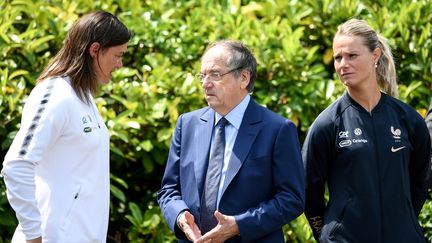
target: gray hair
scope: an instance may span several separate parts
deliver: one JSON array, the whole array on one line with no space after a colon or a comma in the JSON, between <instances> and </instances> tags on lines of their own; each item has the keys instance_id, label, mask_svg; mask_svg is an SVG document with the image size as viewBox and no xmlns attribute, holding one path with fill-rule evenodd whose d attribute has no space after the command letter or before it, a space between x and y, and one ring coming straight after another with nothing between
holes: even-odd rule
<instances>
[{"instance_id":1,"label":"gray hair","mask_svg":"<svg viewBox=\"0 0 432 243\"><path fill-rule=\"evenodd\" d=\"M206 52L213 47L218 46L224 46L229 50L231 55L228 56L226 62L227 67L232 70L239 68L239 70L232 72L238 76L242 70L247 70L250 74L250 79L249 83L247 87L248 92L253 92L254 83L257 77L257 73L256 69L257 67L257 63L255 58L251 51L242 43L237 41L227 40L222 40L211 43L206 50Z\"/></svg>"}]
</instances>

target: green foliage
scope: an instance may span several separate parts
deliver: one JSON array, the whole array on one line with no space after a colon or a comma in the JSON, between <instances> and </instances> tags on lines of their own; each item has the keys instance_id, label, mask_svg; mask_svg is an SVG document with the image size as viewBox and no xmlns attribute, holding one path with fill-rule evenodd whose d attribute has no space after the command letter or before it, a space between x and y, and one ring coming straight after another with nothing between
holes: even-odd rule
<instances>
[{"instance_id":1,"label":"green foliage","mask_svg":"<svg viewBox=\"0 0 432 243\"><path fill-rule=\"evenodd\" d=\"M423 208L419 216L419 218L421 225L424 230L425 234L425 239L426 237L427 242L432 242L432 193L430 189L429 192L428 198L426 202L423 206Z\"/></svg>"},{"instance_id":2,"label":"green foliage","mask_svg":"<svg viewBox=\"0 0 432 243\"><path fill-rule=\"evenodd\" d=\"M15 217L15 214L13 214L8 202L6 198L6 194L5 187L3 183L0 183L0 219L1 217L0 224L0 237L0 243L7 242L8 238L8 237L3 238L3 236L7 236L10 238L10 237L13 232L14 231L10 231L15 228L17 224L17 221Z\"/></svg>"},{"instance_id":3,"label":"green foliage","mask_svg":"<svg viewBox=\"0 0 432 243\"><path fill-rule=\"evenodd\" d=\"M348 0L298 1L274 0L270 1L210 0L179 1L161 0L156 1L126 0L91 1L87 0L67 1L63 0L5 0L0 3L0 139L0 160L4 155L19 127L22 107L38 76L51 58L60 48L67 31L79 16L93 10L102 9L115 13L134 33L124 60L125 68L114 73L112 82L101 90L97 103L111 133L111 206L109 242L171 242L175 240L162 218L154 196L159 187L175 122L179 114L204 106L203 94L199 82L193 78L200 68L200 58L208 43L223 38L242 40L255 53L258 63L258 78L253 96L258 102L291 119L298 125L301 142L308 128L318 114L341 94L344 89L334 72L331 42L337 25L354 16L362 17L389 39L397 64L400 98L415 108L424 116L431 95L432 79L432 27L432 1L384 0L373 1ZM6 202L3 180L0 184L0 242L9 240L16 224L15 215ZM314 242L306 220L303 215L283 228L288 242ZM419 217L428 239L432 240L432 207L430 197Z\"/></svg>"},{"instance_id":4,"label":"green foliage","mask_svg":"<svg viewBox=\"0 0 432 243\"><path fill-rule=\"evenodd\" d=\"M175 236L171 233L165 223L158 205L154 205L151 202L146 209L144 216L138 204L133 203L129 203L129 207L131 214L126 215L126 218L133 224L128 234L128 240L139 243L140 242L173 242L176 240Z\"/></svg>"},{"instance_id":5,"label":"green foliage","mask_svg":"<svg viewBox=\"0 0 432 243\"><path fill-rule=\"evenodd\" d=\"M304 214L301 215L301 216L287 225L285 225L283 229L285 234L285 238L286 242L299 243L310 243L315 242L315 241L313 237L312 232L309 227L309 225L306 218Z\"/></svg>"}]
</instances>

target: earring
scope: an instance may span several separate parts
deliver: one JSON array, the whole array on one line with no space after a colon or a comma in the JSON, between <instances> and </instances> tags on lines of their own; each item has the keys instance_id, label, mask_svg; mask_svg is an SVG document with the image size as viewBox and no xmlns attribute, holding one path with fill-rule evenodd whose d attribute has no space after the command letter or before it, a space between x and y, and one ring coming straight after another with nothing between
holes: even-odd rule
<instances>
[{"instance_id":1,"label":"earring","mask_svg":"<svg viewBox=\"0 0 432 243\"><path fill-rule=\"evenodd\" d=\"M375 68L379 67L378 66L376 62L375 63Z\"/></svg>"}]
</instances>

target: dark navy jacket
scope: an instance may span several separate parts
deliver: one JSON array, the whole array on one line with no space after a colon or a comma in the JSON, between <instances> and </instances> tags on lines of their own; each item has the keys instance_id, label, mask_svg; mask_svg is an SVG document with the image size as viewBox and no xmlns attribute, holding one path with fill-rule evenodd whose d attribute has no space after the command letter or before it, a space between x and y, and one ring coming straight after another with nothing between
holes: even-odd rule
<instances>
[{"instance_id":1,"label":"dark navy jacket","mask_svg":"<svg viewBox=\"0 0 432 243\"><path fill-rule=\"evenodd\" d=\"M353 100L346 94L321 113L311 127L303 147L303 156L306 174L306 206L305 213L316 237L321 242L410 242L425 242L417 217L427 196L427 176L429 169L429 158L430 140L427 128L423 119L416 111L400 101L383 93L378 104L370 113ZM327 204L324 196L326 183L329 191L329 200Z\"/></svg>"},{"instance_id":2,"label":"dark navy jacket","mask_svg":"<svg viewBox=\"0 0 432 243\"><path fill-rule=\"evenodd\" d=\"M284 242L283 226L300 215L304 208L304 172L296 126L290 121L257 104L251 99L245 113L235 141L221 193L218 210L225 215L234 215L241 236L231 238L226 242L241 242L280 243ZM204 183L215 113L211 108L207 107L180 116L177 123L171 145L166 168L162 183L162 187L158 192L158 201L167 223L179 239L179 242L187 242L186 237L177 225L177 218L180 212L187 209L194 215L195 221L200 227L200 202Z\"/></svg>"}]
</instances>

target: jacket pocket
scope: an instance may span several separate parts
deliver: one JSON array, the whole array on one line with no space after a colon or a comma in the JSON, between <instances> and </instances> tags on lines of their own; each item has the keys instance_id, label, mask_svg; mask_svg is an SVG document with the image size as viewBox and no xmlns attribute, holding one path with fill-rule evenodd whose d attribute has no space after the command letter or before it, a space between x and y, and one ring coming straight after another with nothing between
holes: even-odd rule
<instances>
[{"instance_id":1,"label":"jacket pocket","mask_svg":"<svg viewBox=\"0 0 432 243\"><path fill-rule=\"evenodd\" d=\"M80 196L81 189L81 185L79 184L77 184L74 191L73 190L73 194L71 197L71 203L69 203L69 207L68 208L64 208L66 209L66 213L64 217L63 222L61 225L61 229L63 230L67 230L68 229L71 222L71 216L74 210L76 203Z\"/></svg>"}]
</instances>

